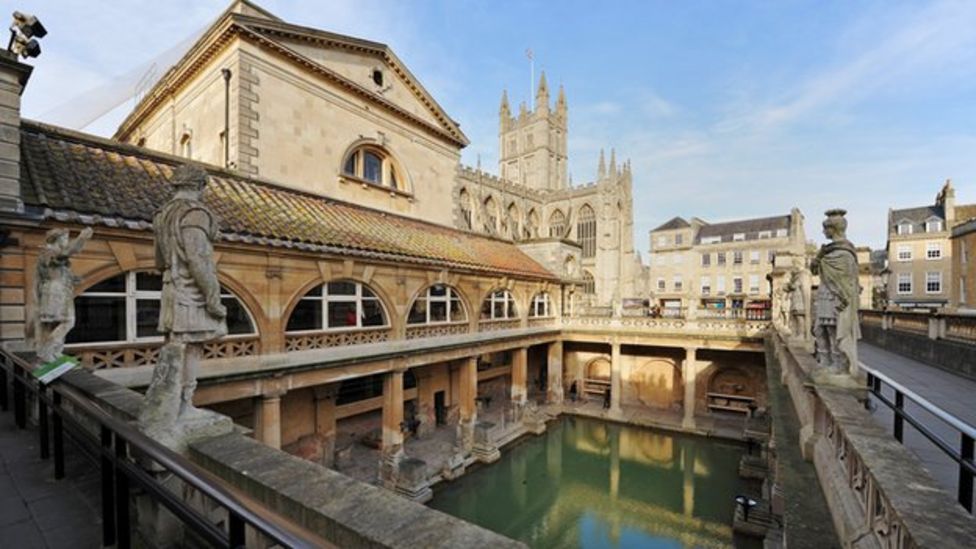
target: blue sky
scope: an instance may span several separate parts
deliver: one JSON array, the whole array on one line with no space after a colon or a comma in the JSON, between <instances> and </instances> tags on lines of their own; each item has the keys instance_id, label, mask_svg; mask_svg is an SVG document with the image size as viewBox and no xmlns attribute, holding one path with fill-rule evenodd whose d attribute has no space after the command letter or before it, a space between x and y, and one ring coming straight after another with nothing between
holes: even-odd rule
<instances>
[{"instance_id":1,"label":"blue sky","mask_svg":"<svg viewBox=\"0 0 976 549\"><path fill-rule=\"evenodd\" d=\"M257 3L288 21L389 43L471 139L462 160L496 172L498 103L503 88L514 103L528 99L530 74L525 48L534 50L536 73L545 69L551 87L565 86L570 107L569 168L576 184L594 179L600 148L616 148L618 158L633 160L635 239L638 249L646 254L649 230L677 214L713 221L784 214L795 205L807 215L807 237L821 242L818 226L824 209L842 206L849 211L850 237L856 244L884 247L887 208L930 204L945 178L953 178L959 202L976 202L976 2L689 1L685 2L512 2L359 0L306 2L267 0ZM147 69L160 75L174 58L172 49L206 27L228 5L225 1L196 0L92 2L77 0L35 0L23 6L42 18L49 31L23 102L24 116L75 127L132 92ZM93 133L110 134L132 100L86 128Z\"/></svg>"}]
</instances>

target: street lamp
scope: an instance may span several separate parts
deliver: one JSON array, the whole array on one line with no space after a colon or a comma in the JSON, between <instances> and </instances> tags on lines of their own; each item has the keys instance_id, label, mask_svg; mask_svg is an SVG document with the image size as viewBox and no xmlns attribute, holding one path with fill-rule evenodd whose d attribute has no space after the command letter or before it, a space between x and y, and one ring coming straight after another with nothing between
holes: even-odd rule
<instances>
[{"instance_id":1,"label":"street lamp","mask_svg":"<svg viewBox=\"0 0 976 549\"><path fill-rule=\"evenodd\" d=\"M734 499L735 503L742 508L743 514L743 521L748 523L748 518L750 510L758 505L758 501L747 496L743 495L737 495Z\"/></svg>"}]
</instances>

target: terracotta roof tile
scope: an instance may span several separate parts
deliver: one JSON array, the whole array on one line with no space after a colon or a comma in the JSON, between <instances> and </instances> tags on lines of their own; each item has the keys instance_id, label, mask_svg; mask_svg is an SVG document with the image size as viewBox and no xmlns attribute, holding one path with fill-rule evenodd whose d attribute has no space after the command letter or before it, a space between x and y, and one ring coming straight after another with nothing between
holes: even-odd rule
<instances>
[{"instance_id":1,"label":"terracotta roof tile","mask_svg":"<svg viewBox=\"0 0 976 549\"><path fill-rule=\"evenodd\" d=\"M203 198L220 218L223 236L234 241L268 241L272 245L341 253L353 253L392 260L536 278L553 279L557 278L511 243L281 187L208 166L211 177ZM149 223L156 209L172 194L168 180L180 159L90 136L25 121L22 126L22 192L25 205L62 219L66 213Z\"/></svg>"}]
</instances>

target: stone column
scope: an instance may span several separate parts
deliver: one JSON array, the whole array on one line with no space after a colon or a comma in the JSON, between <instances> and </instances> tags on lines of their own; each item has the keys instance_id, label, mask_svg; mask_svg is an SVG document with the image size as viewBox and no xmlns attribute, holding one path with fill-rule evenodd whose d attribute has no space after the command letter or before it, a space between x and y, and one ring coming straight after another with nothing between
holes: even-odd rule
<instances>
[{"instance_id":1,"label":"stone column","mask_svg":"<svg viewBox=\"0 0 976 549\"><path fill-rule=\"evenodd\" d=\"M470 454L473 445L474 427L477 417L476 399L477 393L477 357L464 358L459 370L459 444L464 455Z\"/></svg>"},{"instance_id":2,"label":"stone column","mask_svg":"<svg viewBox=\"0 0 976 549\"><path fill-rule=\"evenodd\" d=\"M616 341L611 344L611 394L610 411L613 413L618 413L622 410L620 406L621 400L622 383L621 376L621 345Z\"/></svg>"},{"instance_id":3,"label":"stone column","mask_svg":"<svg viewBox=\"0 0 976 549\"><path fill-rule=\"evenodd\" d=\"M405 370L399 369L384 374L383 386L382 429L380 465L379 475L381 484L391 490L396 489L398 479L400 462L403 457L403 434L402 430L403 416L403 375Z\"/></svg>"},{"instance_id":4,"label":"stone column","mask_svg":"<svg viewBox=\"0 0 976 549\"><path fill-rule=\"evenodd\" d=\"M561 404L564 398L563 377L563 341L557 341L550 344L548 347L547 368L548 372L547 389L547 402L551 404Z\"/></svg>"},{"instance_id":5,"label":"stone column","mask_svg":"<svg viewBox=\"0 0 976 549\"><path fill-rule=\"evenodd\" d=\"M382 431L382 449L384 453L402 448L403 440L402 424L404 417L403 376L405 370L393 370L385 374L383 384Z\"/></svg>"},{"instance_id":6,"label":"stone column","mask_svg":"<svg viewBox=\"0 0 976 549\"><path fill-rule=\"evenodd\" d=\"M337 433L336 404L339 388L339 383L328 385L323 385L314 388L315 406L315 432L322 437L322 466L332 467L334 463L335 445Z\"/></svg>"},{"instance_id":7,"label":"stone column","mask_svg":"<svg viewBox=\"0 0 976 549\"><path fill-rule=\"evenodd\" d=\"M686 348L686 357L683 363L683 382L684 386L683 413L682 427L688 429L695 429L696 378L697 374L696 348Z\"/></svg>"},{"instance_id":8,"label":"stone column","mask_svg":"<svg viewBox=\"0 0 976 549\"><path fill-rule=\"evenodd\" d=\"M284 391L274 391L276 392L265 393L258 398L256 414L255 429L258 440L268 446L279 450L281 446L281 398L284 394Z\"/></svg>"},{"instance_id":9,"label":"stone column","mask_svg":"<svg viewBox=\"0 0 976 549\"><path fill-rule=\"evenodd\" d=\"M527 348L521 347L513 351L512 358L511 379L512 383L511 388L511 399L517 414L524 405L527 399Z\"/></svg>"}]
</instances>

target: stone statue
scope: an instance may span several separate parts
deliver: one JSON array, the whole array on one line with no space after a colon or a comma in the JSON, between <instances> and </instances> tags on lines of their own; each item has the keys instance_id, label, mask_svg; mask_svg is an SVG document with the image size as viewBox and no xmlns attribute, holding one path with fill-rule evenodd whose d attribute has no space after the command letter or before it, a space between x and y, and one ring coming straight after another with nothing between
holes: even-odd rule
<instances>
[{"instance_id":1,"label":"stone statue","mask_svg":"<svg viewBox=\"0 0 976 549\"><path fill-rule=\"evenodd\" d=\"M801 273L799 269L791 270L790 279L785 288L788 293L788 301L789 327L791 334L802 337L806 332L806 305Z\"/></svg>"},{"instance_id":2,"label":"stone statue","mask_svg":"<svg viewBox=\"0 0 976 549\"><path fill-rule=\"evenodd\" d=\"M46 236L45 243L38 256L34 281L34 302L36 307L33 324L36 355L41 363L51 362L62 356L66 336L75 325L74 290L77 280L71 270L70 258L81 250L93 234L92 228L85 228L73 241L68 230L59 228L50 230Z\"/></svg>"},{"instance_id":3,"label":"stone statue","mask_svg":"<svg viewBox=\"0 0 976 549\"><path fill-rule=\"evenodd\" d=\"M176 193L155 215L153 223L157 269L162 273L163 282L158 330L164 334L166 341L160 352L139 421L144 430L169 445L179 445L195 431L209 427L209 435L230 428L228 418L192 406L203 342L219 339L227 333L225 308L220 301L220 285L217 279L212 244L218 238L218 224L214 215L200 199L207 182L207 173L197 166L185 165L175 171L172 183Z\"/></svg>"},{"instance_id":4,"label":"stone statue","mask_svg":"<svg viewBox=\"0 0 976 549\"><path fill-rule=\"evenodd\" d=\"M857 373L857 341L860 337L858 314L859 293L858 276L858 264L854 245L846 239L847 220L843 217L847 211L840 209L827 210L823 225L824 235L831 241L822 246L811 264L811 270L821 278L815 298L815 315L813 329L816 356L819 365L831 374L849 374L853 376Z\"/></svg>"}]
</instances>

